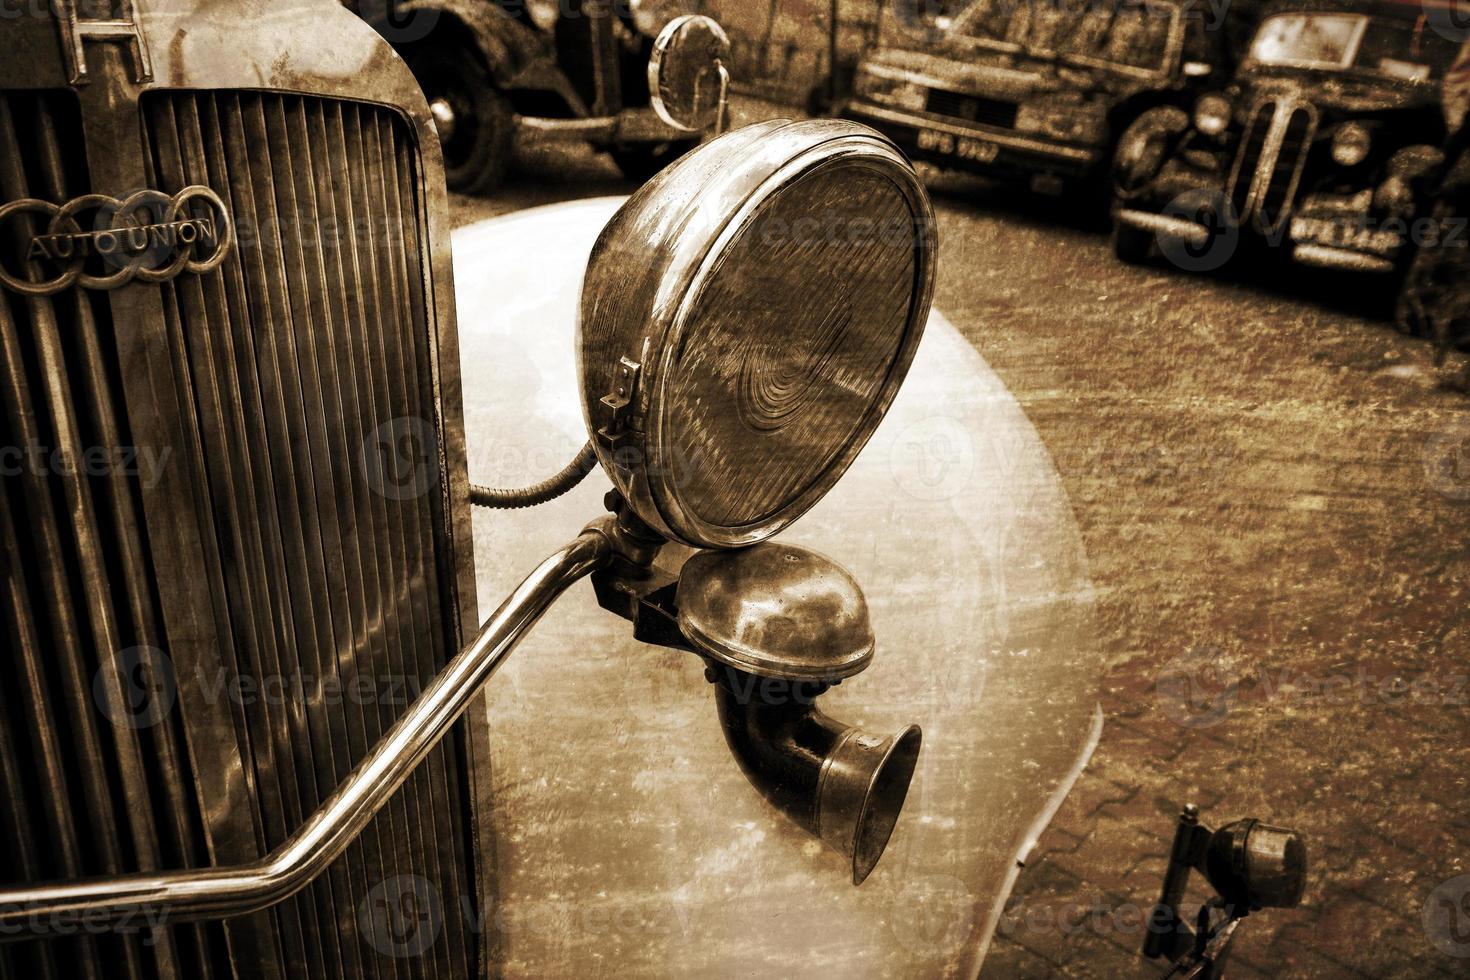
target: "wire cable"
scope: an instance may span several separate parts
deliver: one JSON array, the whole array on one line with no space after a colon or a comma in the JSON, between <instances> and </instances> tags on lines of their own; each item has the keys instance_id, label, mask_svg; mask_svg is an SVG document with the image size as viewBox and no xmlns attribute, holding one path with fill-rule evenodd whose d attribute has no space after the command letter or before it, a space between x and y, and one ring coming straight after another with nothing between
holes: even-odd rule
<instances>
[{"instance_id":1,"label":"wire cable","mask_svg":"<svg viewBox=\"0 0 1470 980\"><path fill-rule=\"evenodd\" d=\"M593 445L590 441L583 445L574 459L557 474L532 486L520 489L508 489L494 488L474 483L470 483L470 500L473 505L496 509L515 509L535 506L560 497L578 485L597 465L597 458Z\"/></svg>"}]
</instances>

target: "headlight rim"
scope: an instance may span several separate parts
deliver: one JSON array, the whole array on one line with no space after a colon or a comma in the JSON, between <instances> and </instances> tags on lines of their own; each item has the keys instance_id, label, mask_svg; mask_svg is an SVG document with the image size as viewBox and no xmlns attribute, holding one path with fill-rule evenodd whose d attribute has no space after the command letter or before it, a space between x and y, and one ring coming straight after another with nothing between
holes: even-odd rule
<instances>
[{"instance_id":1,"label":"headlight rim","mask_svg":"<svg viewBox=\"0 0 1470 980\"><path fill-rule=\"evenodd\" d=\"M653 499L668 527L690 529L705 546L734 548L749 546L772 536L804 514L832 488L870 438L888 410L915 355L925 324L914 324L914 310L929 311L934 287L933 254L937 244L931 204L900 150L884 139L881 145L865 134L834 140L809 149L788 161L751 192L707 249L681 292L682 301L668 322L661 348L656 385L650 396L648 412L657 430L649 443L649 464L657 484ZM925 240L916 246L915 274L919 291L906 325L903 343L882 383L880 396L868 405L862 417L828 465L770 515L748 524L725 527L711 524L693 512L673 484L676 460L666 458L672 443L665 431L669 415L661 410L673 378L671 365L683 339L687 318L699 298L702 288L733 240L770 197L799 180L816 177L822 169L852 166L856 164L882 173L892 179L897 173L912 179L894 182L905 195L912 210L924 215ZM888 165L880 166L875 151Z\"/></svg>"},{"instance_id":2,"label":"headlight rim","mask_svg":"<svg viewBox=\"0 0 1470 980\"><path fill-rule=\"evenodd\" d=\"M646 185L652 200L609 223L592 252L579 310L577 349L585 423L596 434L605 415L597 403L608 389L609 368L604 362L613 346L632 348L617 352L642 361L641 374L629 413L638 423L633 468L618 470L617 451L600 438L593 441L605 471L640 516L664 536L695 547L739 548L769 538L797 519L834 485L872 435L891 403L920 341L934 290L937 233L932 209L920 179L892 141L863 125L841 119L795 123L775 121L726 134L704 150L725 144L729 152L703 157L692 155ZM746 224L780 190L827 167L849 167L857 160L867 160L884 171L905 197L914 223L915 282L902 341L877 394L826 466L757 521L731 528L711 524L692 512L699 502L685 502L677 485L679 456L664 413L675 378L673 359L690 326L689 317L712 270ZM655 230L667 245L631 288L613 286L616 248ZM684 163L691 164L688 186L677 186ZM676 182L665 194L655 190L666 178ZM763 156L765 164L738 166Z\"/></svg>"}]
</instances>

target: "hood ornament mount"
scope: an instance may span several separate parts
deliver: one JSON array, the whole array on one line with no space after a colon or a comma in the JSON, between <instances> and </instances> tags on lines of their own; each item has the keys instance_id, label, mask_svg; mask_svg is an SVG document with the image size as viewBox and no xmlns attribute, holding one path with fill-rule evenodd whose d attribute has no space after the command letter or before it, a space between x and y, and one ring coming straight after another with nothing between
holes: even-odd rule
<instances>
[{"instance_id":1,"label":"hood ornament mount","mask_svg":"<svg viewBox=\"0 0 1470 980\"><path fill-rule=\"evenodd\" d=\"M116 43L126 45L133 61L134 81L139 84L153 80L153 70L146 36L140 26L136 0L122 0L119 18L101 19L86 17L78 9L78 0L55 0L58 28L61 33L62 50L70 82L73 87L87 84L91 79L87 63L85 44L89 41Z\"/></svg>"}]
</instances>

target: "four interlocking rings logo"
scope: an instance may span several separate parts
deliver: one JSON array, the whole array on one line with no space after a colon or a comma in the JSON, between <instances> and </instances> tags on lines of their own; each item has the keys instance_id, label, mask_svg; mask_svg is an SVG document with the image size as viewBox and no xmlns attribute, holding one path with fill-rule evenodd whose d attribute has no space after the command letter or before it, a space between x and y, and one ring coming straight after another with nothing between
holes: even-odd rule
<instances>
[{"instance_id":1,"label":"four interlocking rings logo","mask_svg":"<svg viewBox=\"0 0 1470 980\"><path fill-rule=\"evenodd\" d=\"M97 290L113 290L136 279L154 284L171 280L185 271L201 275L220 266L234 242L231 220L220 197L208 187L191 184L172 196L153 189L141 190L121 200L100 194L86 194L61 205L27 197L0 206L0 228L10 221L28 222L23 275L0 264L0 285L27 296L49 296L74 286ZM47 221L44 231L37 231L38 220L24 215L31 214ZM90 230L78 218L90 215Z\"/></svg>"}]
</instances>

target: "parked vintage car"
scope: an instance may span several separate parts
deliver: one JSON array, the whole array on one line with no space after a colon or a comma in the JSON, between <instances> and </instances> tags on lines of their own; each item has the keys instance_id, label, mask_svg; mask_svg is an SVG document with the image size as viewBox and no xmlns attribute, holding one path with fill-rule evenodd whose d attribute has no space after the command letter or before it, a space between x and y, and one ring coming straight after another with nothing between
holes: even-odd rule
<instances>
[{"instance_id":1,"label":"parked vintage car","mask_svg":"<svg viewBox=\"0 0 1470 980\"><path fill-rule=\"evenodd\" d=\"M877 48L859 63L852 96L840 113L885 132L914 157L946 166L1028 180L1034 189L1057 193L1069 182L1090 190L1103 187L1116 139L1141 114L1156 107L1190 105L1195 91L1223 74L1224 57L1222 36L1206 30L1204 17L1182 4L1160 0L1118 4L1030 4L1007 0L976 0L952 18L938 18L928 31L911 31L912 43Z\"/></svg>"},{"instance_id":2,"label":"parked vintage car","mask_svg":"<svg viewBox=\"0 0 1470 980\"><path fill-rule=\"evenodd\" d=\"M446 181L451 190L483 194L498 185L508 172L515 135L588 143L609 153L621 171L633 180L644 180L698 143L704 132L684 129L659 116L650 102L648 70L657 34L678 12L677 5L657 0L630 0L618 3L582 0L354 0L358 10L406 59L426 94L443 146Z\"/></svg>"},{"instance_id":3,"label":"parked vintage car","mask_svg":"<svg viewBox=\"0 0 1470 980\"><path fill-rule=\"evenodd\" d=\"M1203 269L1217 267L1239 253L1267 249L1305 265L1385 275L1400 273L1413 257L1415 237L1425 231L1426 193L1441 166L1445 127L1439 106L1441 77L1459 46L1428 23L1420 4L1290 0L1268 6L1236 76L1226 89L1201 95L1190 113L1171 107L1144 114L1122 138L1115 165L1114 249L1124 261L1143 261L1160 242L1187 265Z\"/></svg>"}]
</instances>

